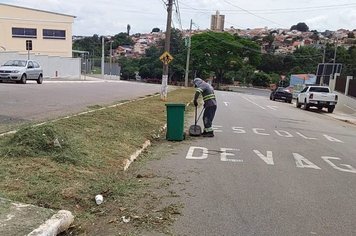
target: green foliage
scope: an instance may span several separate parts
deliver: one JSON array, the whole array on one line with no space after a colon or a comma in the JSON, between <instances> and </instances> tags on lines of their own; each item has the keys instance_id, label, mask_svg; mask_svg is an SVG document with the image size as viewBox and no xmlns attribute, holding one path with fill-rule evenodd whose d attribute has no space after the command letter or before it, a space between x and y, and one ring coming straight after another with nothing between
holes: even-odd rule
<instances>
[{"instance_id":1,"label":"green foliage","mask_svg":"<svg viewBox=\"0 0 356 236\"><path fill-rule=\"evenodd\" d=\"M271 82L271 79L269 75L263 72L257 72L259 73L255 73L252 77L252 85L255 86L268 87Z\"/></svg>"},{"instance_id":2,"label":"green foliage","mask_svg":"<svg viewBox=\"0 0 356 236\"><path fill-rule=\"evenodd\" d=\"M309 31L309 27L303 22L298 23L297 25L293 25L290 30L297 30L302 32L306 32Z\"/></svg>"},{"instance_id":3,"label":"green foliage","mask_svg":"<svg viewBox=\"0 0 356 236\"><path fill-rule=\"evenodd\" d=\"M122 79L129 80L135 79L135 72L139 72L139 60L137 59L130 58L124 57L120 57L118 61L121 67Z\"/></svg>"},{"instance_id":4,"label":"green foliage","mask_svg":"<svg viewBox=\"0 0 356 236\"><path fill-rule=\"evenodd\" d=\"M269 73L270 80L271 78L271 83L274 84L278 84L278 83L280 79L280 75L275 73L271 73L270 75Z\"/></svg>"},{"instance_id":5,"label":"green foliage","mask_svg":"<svg viewBox=\"0 0 356 236\"><path fill-rule=\"evenodd\" d=\"M242 68L245 64L250 64L254 65L259 64L260 60L261 60L258 45L251 40L239 38L238 36L234 36L228 33L208 32L192 36L192 69L197 71L197 75L203 78L202 74L215 74L218 83L222 82L225 78L226 73L230 71L236 71Z\"/></svg>"},{"instance_id":6,"label":"green foliage","mask_svg":"<svg viewBox=\"0 0 356 236\"><path fill-rule=\"evenodd\" d=\"M84 154L80 147L79 143L71 138L63 132L50 125L44 125L36 127L30 127L22 128L9 139L5 139L4 143L0 149L0 155L6 157L20 158L23 157L43 157L48 156L54 160L62 163L67 162L74 164L80 162Z\"/></svg>"}]
</instances>

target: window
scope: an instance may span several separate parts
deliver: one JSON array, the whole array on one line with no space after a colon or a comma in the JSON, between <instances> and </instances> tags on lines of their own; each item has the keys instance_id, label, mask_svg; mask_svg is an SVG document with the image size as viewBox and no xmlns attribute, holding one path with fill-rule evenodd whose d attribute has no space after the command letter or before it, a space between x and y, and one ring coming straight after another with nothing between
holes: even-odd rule
<instances>
[{"instance_id":1,"label":"window","mask_svg":"<svg viewBox=\"0 0 356 236\"><path fill-rule=\"evenodd\" d=\"M34 68L34 66L32 62L30 60L28 63L28 68Z\"/></svg>"},{"instance_id":2,"label":"window","mask_svg":"<svg viewBox=\"0 0 356 236\"><path fill-rule=\"evenodd\" d=\"M40 67L38 63L34 61L33 60L34 68L39 68Z\"/></svg>"},{"instance_id":3,"label":"window","mask_svg":"<svg viewBox=\"0 0 356 236\"><path fill-rule=\"evenodd\" d=\"M301 92L302 93L306 92L308 88L309 87L305 87Z\"/></svg>"},{"instance_id":4,"label":"window","mask_svg":"<svg viewBox=\"0 0 356 236\"><path fill-rule=\"evenodd\" d=\"M59 30L47 29L43 29L43 38L46 39L66 39L66 34L65 30Z\"/></svg>"},{"instance_id":5,"label":"window","mask_svg":"<svg viewBox=\"0 0 356 236\"><path fill-rule=\"evenodd\" d=\"M37 29L33 28L21 28L13 27L12 30L12 37L15 38L37 38Z\"/></svg>"},{"instance_id":6,"label":"window","mask_svg":"<svg viewBox=\"0 0 356 236\"><path fill-rule=\"evenodd\" d=\"M311 87L309 91L312 92L316 92L329 93L329 88L327 87Z\"/></svg>"}]
</instances>

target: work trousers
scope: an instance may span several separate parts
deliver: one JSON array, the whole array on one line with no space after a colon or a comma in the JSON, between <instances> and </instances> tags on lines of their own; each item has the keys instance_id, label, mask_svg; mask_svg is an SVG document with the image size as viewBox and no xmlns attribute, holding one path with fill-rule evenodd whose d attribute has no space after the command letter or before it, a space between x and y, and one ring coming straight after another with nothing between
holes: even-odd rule
<instances>
[{"instance_id":1,"label":"work trousers","mask_svg":"<svg viewBox=\"0 0 356 236\"><path fill-rule=\"evenodd\" d=\"M213 132L212 124L215 114L217 107L218 106L214 105L212 106L206 107L204 113L203 113L204 131L207 132Z\"/></svg>"}]
</instances>

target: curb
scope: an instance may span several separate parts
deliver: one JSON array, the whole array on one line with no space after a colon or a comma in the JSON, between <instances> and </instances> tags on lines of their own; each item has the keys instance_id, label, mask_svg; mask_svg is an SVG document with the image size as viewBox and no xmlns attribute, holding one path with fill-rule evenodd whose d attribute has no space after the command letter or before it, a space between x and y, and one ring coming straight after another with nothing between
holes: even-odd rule
<instances>
[{"instance_id":1,"label":"curb","mask_svg":"<svg viewBox=\"0 0 356 236\"><path fill-rule=\"evenodd\" d=\"M345 114L325 114L328 116L341 121L351 124L356 125L356 117L354 118L349 116Z\"/></svg>"},{"instance_id":2,"label":"curb","mask_svg":"<svg viewBox=\"0 0 356 236\"><path fill-rule=\"evenodd\" d=\"M60 210L49 219L43 224L38 227L38 228L34 230L29 234L26 236L54 236L68 229L71 224L73 223L74 219L74 217L70 211L64 210Z\"/></svg>"}]
</instances>

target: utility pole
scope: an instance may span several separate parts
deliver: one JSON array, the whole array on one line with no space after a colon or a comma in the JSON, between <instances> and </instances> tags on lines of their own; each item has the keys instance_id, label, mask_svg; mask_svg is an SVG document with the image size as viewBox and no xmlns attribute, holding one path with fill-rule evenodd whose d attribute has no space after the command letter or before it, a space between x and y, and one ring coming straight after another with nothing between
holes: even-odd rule
<instances>
[{"instance_id":1,"label":"utility pole","mask_svg":"<svg viewBox=\"0 0 356 236\"><path fill-rule=\"evenodd\" d=\"M111 39L110 44L110 78L111 80L112 72L112 50L113 52L112 47L113 42Z\"/></svg>"},{"instance_id":2,"label":"utility pole","mask_svg":"<svg viewBox=\"0 0 356 236\"><path fill-rule=\"evenodd\" d=\"M337 46L337 38L335 41L335 48L333 62L333 66L332 70L331 79L334 79L335 78L334 73L335 75L335 66L336 60ZM329 83L330 85L330 82Z\"/></svg>"},{"instance_id":3,"label":"utility pole","mask_svg":"<svg viewBox=\"0 0 356 236\"><path fill-rule=\"evenodd\" d=\"M101 76L103 80L104 78L104 62L105 64L104 55L104 42L105 44L104 40L104 36L102 36L102 51L101 66Z\"/></svg>"},{"instance_id":4,"label":"utility pole","mask_svg":"<svg viewBox=\"0 0 356 236\"><path fill-rule=\"evenodd\" d=\"M168 0L167 11L167 21L165 39L165 51L169 53L170 49L171 28L172 16L172 10L173 0ZM161 91L160 96L161 94L161 100L165 101L167 99L168 87L168 72L169 66L168 68L168 63L164 63L163 68L162 80Z\"/></svg>"},{"instance_id":5,"label":"utility pole","mask_svg":"<svg viewBox=\"0 0 356 236\"><path fill-rule=\"evenodd\" d=\"M326 45L324 45L323 50L323 63L322 61L323 65L323 68L322 75L320 79L320 85L323 85L324 83L324 77L326 65L325 64L325 59L326 49Z\"/></svg>"},{"instance_id":6,"label":"utility pole","mask_svg":"<svg viewBox=\"0 0 356 236\"><path fill-rule=\"evenodd\" d=\"M190 54L191 48L191 39L192 23L192 18L190 22L190 27L188 41L187 59L186 63L185 80L185 87L188 87L188 83L189 69Z\"/></svg>"}]
</instances>

